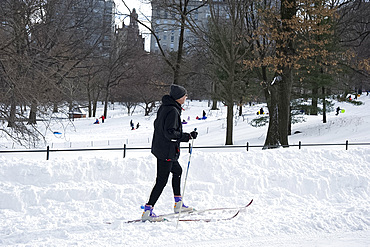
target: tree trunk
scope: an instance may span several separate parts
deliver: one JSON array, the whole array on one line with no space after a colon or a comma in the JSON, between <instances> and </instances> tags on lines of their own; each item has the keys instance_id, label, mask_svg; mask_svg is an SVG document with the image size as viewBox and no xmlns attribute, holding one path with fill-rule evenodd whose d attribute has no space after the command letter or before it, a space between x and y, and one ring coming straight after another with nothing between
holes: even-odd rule
<instances>
[{"instance_id":1,"label":"tree trunk","mask_svg":"<svg viewBox=\"0 0 370 247\"><path fill-rule=\"evenodd\" d=\"M278 121L279 125L280 143L283 147L288 147L289 145L288 138L289 132L290 110L290 101L292 81L292 71L289 67L284 67L283 71L282 80L278 84Z\"/></svg>"},{"instance_id":2,"label":"tree trunk","mask_svg":"<svg viewBox=\"0 0 370 247\"><path fill-rule=\"evenodd\" d=\"M279 127L278 117L278 113L277 94L277 90L275 86L272 86L272 87L264 89L265 97L267 102L267 106L269 111L269 124L267 133L263 149L277 148L279 145L279 139L280 141L278 125Z\"/></svg>"},{"instance_id":3,"label":"tree trunk","mask_svg":"<svg viewBox=\"0 0 370 247\"><path fill-rule=\"evenodd\" d=\"M218 109L217 105L218 101L214 99L212 101L212 106L211 110L218 110Z\"/></svg>"},{"instance_id":4,"label":"tree trunk","mask_svg":"<svg viewBox=\"0 0 370 247\"><path fill-rule=\"evenodd\" d=\"M278 122L278 112L277 97L278 99L277 90L277 84L275 83L272 85L269 83L266 83L264 89L264 93L269 113L269 122L268 129L263 149L277 148L279 145L279 139ZM261 69L262 76L263 82L267 82L267 69L264 65Z\"/></svg>"},{"instance_id":5,"label":"tree trunk","mask_svg":"<svg viewBox=\"0 0 370 247\"><path fill-rule=\"evenodd\" d=\"M58 111L58 105L55 101L53 104L53 113L57 113Z\"/></svg>"},{"instance_id":6,"label":"tree trunk","mask_svg":"<svg viewBox=\"0 0 370 247\"><path fill-rule=\"evenodd\" d=\"M239 116L242 116L243 110L243 103L242 105L243 100L241 99L240 98L239 107Z\"/></svg>"},{"instance_id":7,"label":"tree trunk","mask_svg":"<svg viewBox=\"0 0 370 247\"><path fill-rule=\"evenodd\" d=\"M105 89L106 93L104 99L104 112L103 114L105 118L107 118L107 114L109 101L109 83L107 83L106 87L106 91Z\"/></svg>"},{"instance_id":8,"label":"tree trunk","mask_svg":"<svg viewBox=\"0 0 370 247\"><path fill-rule=\"evenodd\" d=\"M217 103L218 101L216 99L212 99L212 106L211 110L218 110ZM212 90L211 94L214 95L215 95L216 91L216 83L214 82L212 82Z\"/></svg>"},{"instance_id":9,"label":"tree trunk","mask_svg":"<svg viewBox=\"0 0 370 247\"><path fill-rule=\"evenodd\" d=\"M92 99L90 85L91 84L87 83L86 88L88 103L88 117L92 117Z\"/></svg>"},{"instance_id":10,"label":"tree trunk","mask_svg":"<svg viewBox=\"0 0 370 247\"><path fill-rule=\"evenodd\" d=\"M143 115L148 116L149 116L149 115L153 110L155 106L155 102L145 102L145 114Z\"/></svg>"},{"instance_id":11,"label":"tree trunk","mask_svg":"<svg viewBox=\"0 0 370 247\"><path fill-rule=\"evenodd\" d=\"M325 87L322 87L322 93L323 109L323 123L327 123L326 114L326 100Z\"/></svg>"},{"instance_id":12,"label":"tree trunk","mask_svg":"<svg viewBox=\"0 0 370 247\"><path fill-rule=\"evenodd\" d=\"M227 119L226 136L226 141L225 145L233 145L233 102L227 102Z\"/></svg>"},{"instance_id":13,"label":"tree trunk","mask_svg":"<svg viewBox=\"0 0 370 247\"><path fill-rule=\"evenodd\" d=\"M10 111L8 120L8 124L7 127L15 127L16 108L15 95L14 85L12 85L10 89L11 91L11 98Z\"/></svg>"},{"instance_id":14,"label":"tree trunk","mask_svg":"<svg viewBox=\"0 0 370 247\"><path fill-rule=\"evenodd\" d=\"M318 115L318 89L319 91L318 87L314 87L312 90L312 99L310 115Z\"/></svg>"},{"instance_id":15,"label":"tree trunk","mask_svg":"<svg viewBox=\"0 0 370 247\"><path fill-rule=\"evenodd\" d=\"M289 35L287 36L282 38L282 39L278 41L278 57L283 58L284 62L278 66L278 70L281 71L282 80L277 83L278 87L278 120L280 140L280 144L284 147L289 147L288 136L289 132L290 110L290 104L291 92L293 77L292 69L293 65L291 61L293 60L294 54L294 42L293 38ZM296 4L297 4L295 0L281 0L281 9L282 29L282 33L287 33L285 34L294 33L289 23L293 18L296 14Z\"/></svg>"},{"instance_id":16,"label":"tree trunk","mask_svg":"<svg viewBox=\"0 0 370 247\"><path fill-rule=\"evenodd\" d=\"M31 104L30 112L29 114L29 118L27 124L36 124L36 116L37 108L37 104L33 101Z\"/></svg>"},{"instance_id":17,"label":"tree trunk","mask_svg":"<svg viewBox=\"0 0 370 247\"><path fill-rule=\"evenodd\" d=\"M179 84L180 80L180 70L182 61L184 37L185 25L185 16L183 15L181 15L181 24L180 31L178 48L177 53L177 57L174 74L174 84ZM186 10L186 5L185 7L185 12Z\"/></svg>"},{"instance_id":18,"label":"tree trunk","mask_svg":"<svg viewBox=\"0 0 370 247\"><path fill-rule=\"evenodd\" d=\"M97 105L98 102L95 100L94 102L93 100L92 107L92 117L96 117Z\"/></svg>"}]
</instances>

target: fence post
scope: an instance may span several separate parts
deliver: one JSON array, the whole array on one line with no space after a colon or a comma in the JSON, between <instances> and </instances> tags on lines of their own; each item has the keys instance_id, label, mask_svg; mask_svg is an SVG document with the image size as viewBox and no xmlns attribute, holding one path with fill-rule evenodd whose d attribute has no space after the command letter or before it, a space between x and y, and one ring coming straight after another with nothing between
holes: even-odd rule
<instances>
[{"instance_id":1,"label":"fence post","mask_svg":"<svg viewBox=\"0 0 370 247\"><path fill-rule=\"evenodd\" d=\"M191 153L191 143L189 143L189 153Z\"/></svg>"},{"instance_id":2,"label":"fence post","mask_svg":"<svg viewBox=\"0 0 370 247\"><path fill-rule=\"evenodd\" d=\"M348 140L346 140L346 150L348 150Z\"/></svg>"},{"instance_id":3,"label":"fence post","mask_svg":"<svg viewBox=\"0 0 370 247\"><path fill-rule=\"evenodd\" d=\"M249 142L247 142L246 147L247 151L249 151Z\"/></svg>"},{"instance_id":4,"label":"fence post","mask_svg":"<svg viewBox=\"0 0 370 247\"><path fill-rule=\"evenodd\" d=\"M124 159L126 155L126 144L124 144L124 148L123 157Z\"/></svg>"},{"instance_id":5,"label":"fence post","mask_svg":"<svg viewBox=\"0 0 370 247\"><path fill-rule=\"evenodd\" d=\"M47 153L46 160L49 160L49 150L50 150L48 145L47 147Z\"/></svg>"},{"instance_id":6,"label":"fence post","mask_svg":"<svg viewBox=\"0 0 370 247\"><path fill-rule=\"evenodd\" d=\"M299 149L301 149L301 141L299 141Z\"/></svg>"}]
</instances>

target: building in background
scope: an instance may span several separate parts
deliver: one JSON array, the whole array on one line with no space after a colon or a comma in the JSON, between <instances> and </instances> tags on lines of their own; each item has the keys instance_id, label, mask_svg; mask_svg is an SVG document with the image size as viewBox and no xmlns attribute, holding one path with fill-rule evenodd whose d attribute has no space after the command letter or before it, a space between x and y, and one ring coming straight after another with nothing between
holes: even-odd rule
<instances>
[{"instance_id":1,"label":"building in background","mask_svg":"<svg viewBox=\"0 0 370 247\"><path fill-rule=\"evenodd\" d=\"M178 46L180 34L180 14L175 14L176 10L163 6L163 2L160 0L152 0L152 28L159 39L163 50L169 52L178 50ZM208 4L200 7L203 3L203 1L190 0L187 9L194 9L188 17L190 19L200 28L204 30L207 28L208 19L210 16L210 9ZM185 27L184 42L184 49L188 48L195 44L198 40L198 37L189 29ZM158 43L153 35L151 37L150 52L155 54L159 53ZM221 13L225 14L226 12L225 8L226 4L223 0L215 1L215 7L217 7Z\"/></svg>"},{"instance_id":2,"label":"building in background","mask_svg":"<svg viewBox=\"0 0 370 247\"><path fill-rule=\"evenodd\" d=\"M122 21L122 27L120 27L116 26L115 31L115 41L118 45L118 49L131 49L137 51L144 51L144 46L145 40L142 36L140 32L137 20L138 16L137 12L136 14L136 10L135 7L132 11L130 18L130 22L129 25L125 25L124 21Z\"/></svg>"},{"instance_id":3,"label":"building in background","mask_svg":"<svg viewBox=\"0 0 370 247\"><path fill-rule=\"evenodd\" d=\"M95 55L108 56L111 48L114 35L115 5L114 0L57 0L55 5L49 3L47 12L53 22L54 19L56 24L63 28L61 31L66 33L72 40L79 41L86 46L84 48L90 48Z\"/></svg>"}]
</instances>

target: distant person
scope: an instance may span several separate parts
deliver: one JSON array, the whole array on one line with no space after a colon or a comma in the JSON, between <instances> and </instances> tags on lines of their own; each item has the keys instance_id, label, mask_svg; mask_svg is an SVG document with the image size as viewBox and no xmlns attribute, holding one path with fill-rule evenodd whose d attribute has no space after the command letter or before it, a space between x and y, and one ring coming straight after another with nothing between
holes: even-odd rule
<instances>
[{"instance_id":1,"label":"distant person","mask_svg":"<svg viewBox=\"0 0 370 247\"><path fill-rule=\"evenodd\" d=\"M181 181L182 168L178 161L180 154L180 142L187 142L191 139L196 139L198 134L196 131L189 133L184 133L182 128L181 117L182 106L185 102L187 97L187 92L185 88L172 83L169 95L164 95L162 98L162 104L158 110L156 118L154 122L154 132L152 142L151 152L157 159L157 170L156 181L151 193L148 201L145 205L144 211L142 215L142 221L163 221L163 218L156 216L153 212L153 208L161 194L167 183L170 173L172 173L172 188L175 202L174 209L175 213L180 211L184 212L189 211L193 211L193 208L186 206L182 203L182 199L180 187Z\"/></svg>"},{"instance_id":2,"label":"distant person","mask_svg":"<svg viewBox=\"0 0 370 247\"><path fill-rule=\"evenodd\" d=\"M263 115L264 113L264 111L262 107L260 109L260 114Z\"/></svg>"},{"instance_id":3,"label":"distant person","mask_svg":"<svg viewBox=\"0 0 370 247\"><path fill-rule=\"evenodd\" d=\"M136 126L136 128L137 130L140 126L139 121Z\"/></svg>"},{"instance_id":4,"label":"distant person","mask_svg":"<svg viewBox=\"0 0 370 247\"><path fill-rule=\"evenodd\" d=\"M338 106L336 109L336 115L339 115L341 108Z\"/></svg>"},{"instance_id":5,"label":"distant person","mask_svg":"<svg viewBox=\"0 0 370 247\"><path fill-rule=\"evenodd\" d=\"M135 130L135 126L134 125L133 120L130 121L131 130Z\"/></svg>"},{"instance_id":6,"label":"distant person","mask_svg":"<svg viewBox=\"0 0 370 247\"><path fill-rule=\"evenodd\" d=\"M95 124L99 124L99 121L97 117L96 120L94 123Z\"/></svg>"},{"instance_id":7,"label":"distant person","mask_svg":"<svg viewBox=\"0 0 370 247\"><path fill-rule=\"evenodd\" d=\"M206 117L206 113L203 109L203 119L207 118Z\"/></svg>"},{"instance_id":8,"label":"distant person","mask_svg":"<svg viewBox=\"0 0 370 247\"><path fill-rule=\"evenodd\" d=\"M104 123L105 118L103 114L100 118L102 119L102 123Z\"/></svg>"}]
</instances>

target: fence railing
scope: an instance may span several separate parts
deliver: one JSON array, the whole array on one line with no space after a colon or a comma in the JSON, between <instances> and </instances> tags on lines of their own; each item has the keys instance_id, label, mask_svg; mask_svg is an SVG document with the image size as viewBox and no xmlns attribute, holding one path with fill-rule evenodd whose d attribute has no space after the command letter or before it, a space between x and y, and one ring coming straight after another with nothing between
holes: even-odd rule
<instances>
[{"instance_id":1,"label":"fence railing","mask_svg":"<svg viewBox=\"0 0 370 247\"><path fill-rule=\"evenodd\" d=\"M303 144L300 140L298 144L273 146L257 145L250 145L247 141L246 145L234 145L212 146L193 146L193 149L220 149L224 148L226 149L239 148L243 148L247 151L252 148L259 148L266 149L284 147L297 147L300 149L303 147L326 146L345 146L345 149L348 150L349 146L366 146L370 145L370 143L350 143L347 139L345 143L333 143ZM72 152L85 151L83 152L90 151L123 151L123 158L125 158L128 150L150 150L150 147L128 147L125 143L123 147L105 148L90 148L68 149L52 149L48 146L44 149L36 149L30 150L32 149L16 150L0 150L0 154L3 153L46 153L46 160L49 160L50 156L50 153L55 152ZM182 146L181 149L189 149L189 153L191 147L189 142L189 146L187 147Z\"/></svg>"}]
</instances>

